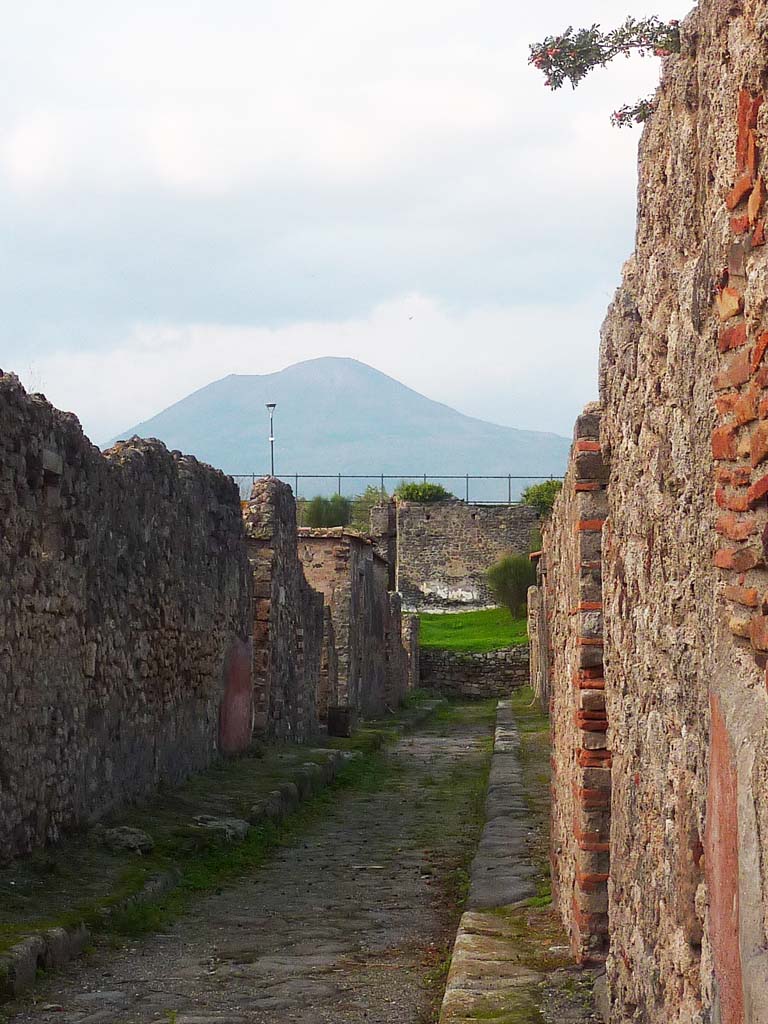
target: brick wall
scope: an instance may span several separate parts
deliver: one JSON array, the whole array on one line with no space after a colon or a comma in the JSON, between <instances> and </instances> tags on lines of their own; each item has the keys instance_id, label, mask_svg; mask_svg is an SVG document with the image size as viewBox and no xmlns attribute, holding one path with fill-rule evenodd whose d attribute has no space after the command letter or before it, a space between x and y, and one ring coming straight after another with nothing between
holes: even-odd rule
<instances>
[{"instance_id":1,"label":"brick wall","mask_svg":"<svg viewBox=\"0 0 768 1024\"><path fill-rule=\"evenodd\" d=\"M14 376L0 372L0 856L9 857L58 838L64 830L207 766L221 750L235 751L250 743L251 703L249 636L250 581L237 486L226 476L154 441L124 441L103 455L86 439L75 416L56 411L41 396L27 395Z\"/></svg>"},{"instance_id":2,"label":"brick wall","mask_svg":"<svg viewBox=\"0 0 768 1024\"><path fill-rule=\"evenodd\" d=\"M543 552L538 562L539 587L531 589L530 598L532 683L539 694L549 693L553 755L551 859L555 900L571 940L574 955L583 964L603 961L607 951L611 776L611 757L606 740L607 727L603 657L602 574L602 533L607 511L606 476L599 440L600 410L588 405L576 425L569 464L562 491L545 526Z\"/></svg>"},{"instance_id":3,"label":"brick wall","mask_svg":"<svg viewBox=\"0 0 768 1024\"><path fill-rule=\"evenodd\" d=\"M335 689L335 658L333 634L325 620L323 596L307 582L299 556L295 501L290 487L274 478L265 478L256 482L244 512L249 557L254 577L253 673L256 729L263 735L283 740L304 741L317 732L320 707L327 708L328 693Z\"/></svg>"},{"instance_id":4,"label":"brick wall","mask_svg":"<svg viewBox=\"0 0 768 1024\"><path fill-rule=\"evenodd\" d=\"M510 696L511 691L527 684L529 673L529 651L527 645L519 645L511 648L483 653L466 653L428 648L422 649L420 656L420 678L422 686L437 691L446 697L468 699L502 698Z\"/></svg>"},{"instance_id":5,"label":"brick wall","mask_svg":"<svg viewBox=\"0 0 768 1024\"><path fill-rule=\"evenodd\" d=\"M409 609L438 610L492 606L496 603L485 582L485 571L502 557L511 553L528 553L533 530L539 525L536 509L524 505L482 506L452 500L427 504L398 501L396 509L396 588L403 596L404 606ZM384 527L375 519L372 524L381 532Z\"/></svg>"}]
</instances>

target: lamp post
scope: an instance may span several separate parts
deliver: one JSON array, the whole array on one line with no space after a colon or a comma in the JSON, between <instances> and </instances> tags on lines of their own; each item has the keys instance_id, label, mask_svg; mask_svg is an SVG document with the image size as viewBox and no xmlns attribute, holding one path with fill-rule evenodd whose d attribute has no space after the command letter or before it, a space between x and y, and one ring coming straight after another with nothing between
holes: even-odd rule
<instances>
[{"instance_id":1,"label":"lamp post","mask_svg":"<svg viewBox=\"0 0 768 1024\"><path fill-rule=\"evenodd\" d=\"M274 443L275 439L274 434L274 411L276 407L276 403L266 403L266 407L269 411L270 423L269 437L271 462L271 475L273 478L275 474L274 453Z\"/></svg>"}]
</instances>

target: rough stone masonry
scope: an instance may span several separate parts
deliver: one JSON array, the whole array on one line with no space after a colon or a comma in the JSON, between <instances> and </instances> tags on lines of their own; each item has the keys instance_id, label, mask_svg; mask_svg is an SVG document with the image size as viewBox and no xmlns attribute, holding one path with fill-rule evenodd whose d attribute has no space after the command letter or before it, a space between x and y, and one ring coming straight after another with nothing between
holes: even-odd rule
<instances>
[{"instance_id":1,"label":"rough stone masonry","mask_svg":"<svg viewBox=\"0 0 768 1024\"><path fill-rule=\"evenodd\" d=\"M155 441L123 441L103 455L85 437L75 416L54 410L42 396L27 395L14 375L0 374L0 825L0 858L20 854L155 788L160 781L173 783L208 765L219 752L241 750L251 739L250 628L250 577L237 487L228 477Z\"/></svg>"},{"instance_id":2,"label":"rough stone masonry","mask_svg":"<svg viewBox=\"0 0 768 1024\"><path fill-rule=\"evenodd\" d=\"M289 487L274 479L259 480L243 510L236 485L221 473L154 440L130 439L103 454L86 439L75 416L54 410L42 396L27 395L15 377L0 372L0 858L7 859L59 838L66 829L93 821L163 785L173 785L223 755L238 754L251 744L254 732L270 739L304 741L316 733L332 702L368 715L399 705L418 671L418 624L401 616L399 595L388 592L388 566L366 539L345 537L304 537L301 549L329 546L331 574L317 591L308 583L299 553L295 502Z\"/></svg>"},{"instance_id":3,"label":"rough stone masonry","mask_svg":"<svg viewBox=\"0 0 768 1024\"><path fill-rule=\"evenodd\" d=\"M371 531L378 551L389 563L394 587L402 596L404 607L410 610L459 610L494 606L496 602L486 583L485 572L499 559L510 554L525 554L529 552L532 535L538 524L538 513L533 507L524 505L478 505L452 499L430 503L417 503L398 500L373 508L371 516Z\"/></svg>"},{"instance_id":4,"label":"rough stone masonry","mask_svg":"<svg viewBox=\"0 0 768 1024\"><path fill-rule=\"evenodd\" d=\"M682 52L666 59L657 108L642 136L639 176L637 244L603 328L600 368L600 451L608 470L607 517L601 532L606 742L612 758L607 979L612 1022L763 1024L768 1020L768 481L768 251L765 246L765 162L768 155L768 4L763 0L703 0L681 27ZM555 656L575 580L574 535L562 505L548 532L544 551L550 618L537 617L536 673L551 687L556 731L574 702L570 664ZM559 838L552 853L562 886L570 886L573 840ZM574 775L573 753L558 747L556 768L566 781ZM566 804L562 804L558 838L567 830Z\"/></svg>"}]
</instances>

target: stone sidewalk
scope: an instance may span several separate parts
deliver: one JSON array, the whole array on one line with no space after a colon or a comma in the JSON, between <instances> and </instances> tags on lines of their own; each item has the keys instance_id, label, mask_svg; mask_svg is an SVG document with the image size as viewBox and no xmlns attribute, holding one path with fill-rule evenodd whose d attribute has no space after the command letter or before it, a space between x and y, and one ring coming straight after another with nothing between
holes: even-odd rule
<instances>
[{"instance_id":1,"label":"stone sidewalk","mask_svg":"<svg viewBox=\"0 0 768 1024\"><path fill-rule=\"evenodd\" d=\"M492 1020L499 1024L586 1024L597 1020L592 1007L592 974L575 967L555 913L538 895L542 870L533 861L531 834L537 823L526 794L527 780L520 761L520 740L510 701L499 701L493 754L486 806L486 823L473 864L467 909L460 922L440 1015L440 1024L470 1024L479 1020Z\"/></svg>"},{"instance_id":2,"label":"stone sidewalk","mask_svg":"<svg viewBox=\"0 0 768 1024\"><path fill-rule=\"evenodd\" d=\"M433 1018L433 988L439 984L441 960L456 924L454 896L478 838L490 748L492 706L443 711L417 734L401 739L388 757L379 759L381 776L354 789L339 791L331 812L252 875L201 901L166 932L115 950L102 944L90 957L41 982L33 999L9 1009L13 1024L230 1024L424 1024Z\"/></svg>"}]
</instances>

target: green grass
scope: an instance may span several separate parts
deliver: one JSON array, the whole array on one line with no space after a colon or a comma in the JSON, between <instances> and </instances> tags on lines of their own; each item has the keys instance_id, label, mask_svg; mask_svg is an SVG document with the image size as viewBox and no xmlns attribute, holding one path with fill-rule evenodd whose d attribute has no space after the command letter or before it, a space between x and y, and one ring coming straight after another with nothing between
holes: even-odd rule
<instances>
[{"instance_id":1,"label":"green grass","mask_svg":"<svg viewBox=\"0 0 768 1024\"><path fill-rule=\"evenodd\" d=\"M485 610L452 614L426 613L420 615L421 631L421 647L428 649L440 649L471 653L482 653L528 643L526 619L513 619L509 611L503 607Z\"/></svg>"}]
</instances>

